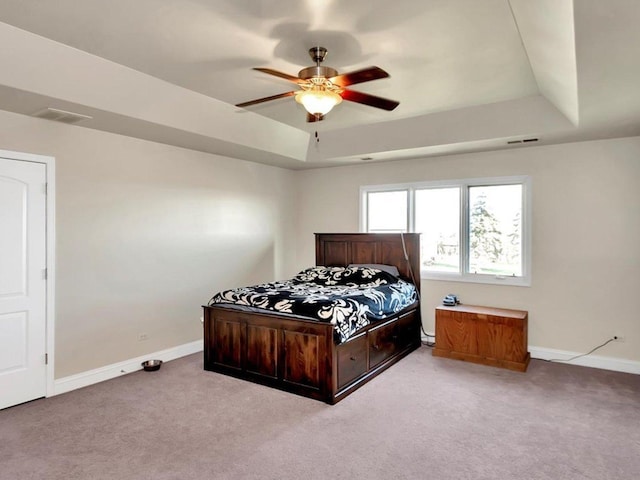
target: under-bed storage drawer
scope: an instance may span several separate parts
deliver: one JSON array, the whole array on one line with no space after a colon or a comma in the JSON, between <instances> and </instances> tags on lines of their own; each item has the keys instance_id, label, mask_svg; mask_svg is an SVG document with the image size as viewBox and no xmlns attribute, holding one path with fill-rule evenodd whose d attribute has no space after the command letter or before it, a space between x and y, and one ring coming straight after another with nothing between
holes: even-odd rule
<instances>
[{"instance_id":1,"label":"under-bed storage drawer","mask_svg":"<svg viewBox=\"0 0 640 480\"><path fill-rule=\"evenodd\" d=\"M368 363L367 358L367 352L368 344L366 334L362 334L338 346L338 380L338 389L340 389L367 372Z\"/></svg>"},{"instance_id":2,"label":"under-bed storage drawer","mask_svg":"<svg viewBox=\"0 0 640 480\"><path fill-rule=\"evenodd\" d=\"M406 315L395 322L388 322L377 327L369 331L369 369L374 367L405 349L413 343L413 339L418 338L419 333L415 330L419 329L414 312Z\"/></svg>"},{"instance_id":3,"label":"under-bed storage drawer","mask_svg":"<svg viewBox=\"0 0 640 480\"><path fill-rule=\"evenodd\" d=\"M395 323L387 323L369 331L369 364L371 369L396 353L398 349L398 338L397 329Z\"/></svg>"}]
</instances>

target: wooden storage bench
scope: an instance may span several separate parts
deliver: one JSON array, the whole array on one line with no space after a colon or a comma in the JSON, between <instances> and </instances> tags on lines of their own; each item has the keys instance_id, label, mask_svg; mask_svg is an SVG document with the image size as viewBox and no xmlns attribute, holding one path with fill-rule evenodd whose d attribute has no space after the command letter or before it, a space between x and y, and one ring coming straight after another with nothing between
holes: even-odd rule
<instances>
[{"instance_id":1,"label":"wooden storage bench","mask_svg":"<svg viewBox=\"0 0 640 480\"><path fill-rule=\"evenodd\" d=\"M432 355L462 360L525 372L531 359L527 347L528 312L525 311L466 305L459 305L454 307L440 306L436 307L436 344Z\"/></svg>"}]
</instances>

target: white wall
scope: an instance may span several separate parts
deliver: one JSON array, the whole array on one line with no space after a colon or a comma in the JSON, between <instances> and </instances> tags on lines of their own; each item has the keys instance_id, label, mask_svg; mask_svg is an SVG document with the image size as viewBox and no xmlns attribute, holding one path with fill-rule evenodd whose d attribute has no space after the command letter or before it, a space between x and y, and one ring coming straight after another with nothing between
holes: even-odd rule
<instances>
[{"instance_id":1,"label":"white wall","mask_svg":"<svg viewBox=\"0 0 640 480\"><path fill-rule=\"evenodd\" d=\"M293 214L292 171L211 155L107 133L32 118L0 111L0 148L54 156L56 160L56 289L56 340L55 377L59 378L201 339L200 308L217 290L282 277L283 258L292 250ZM138 342L139 333L147 333L149 340Z\"/></svg>"},{"instance_id":2,"label":"white wall","mask_svg":"<svg viewBox=\"0 0 640 480\"><path fill-rule=\"evenodd\" d=\"M616 358L640 361L640 323L634 300L640 290L640 138L603 141L301 171L289 171L0 111L0 148L55 156L57 173L57 272L56 379L201 339L200 306L217 290L286 276L314 263L314 232L358 231L360 185L508 175L531 175L533 182L533 286L515 287L423 281L423 320L427 330L433 331L433 310L446 293L458 293L464 302L529 310L529 344L538 347L584 352L615 334L626 336L626 342L607 345L600 354ZM146 333L150 340L138 342L139 333Z\"/></svg>"},{"instance_id":3,"label":"white wall","mask_svg":"<svg viewBox=\"0 0 640 480\"><path fill-rule=\"evenodd\" d=\"M512 287L426 280L422 282L423 320L427 331L434 331L434 308L447 293L457 293L464 303L529 310L529 344L538 347L580 352L585 352L614 335L625 335L625 342L609 344L598 354L640 362L640 318L635 301L640 289L640 137L626 139L504 150L500 151L301 171L296 173L298 214L297 223L298 248L294 263L287 266L291 271L310 265L314 260L313 232L359 231L359 189L361 185L498 176L531 175L533 184L533 262L531 287Z\"/></svg>"}]
</instances>

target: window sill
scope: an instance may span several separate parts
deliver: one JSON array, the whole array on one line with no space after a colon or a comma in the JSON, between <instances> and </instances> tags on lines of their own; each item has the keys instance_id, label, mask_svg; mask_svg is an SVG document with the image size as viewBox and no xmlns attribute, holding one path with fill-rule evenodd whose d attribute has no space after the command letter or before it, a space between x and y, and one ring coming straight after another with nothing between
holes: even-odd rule
<instances>
[{"instance_id":1,"label":"window sill","mask_svg":"<svg viewBox=\"0 0 640 480\"><path fill-rule=\"evenodd\" d=\"M456 282L471 283L486 284L508 286L531 287L531 279L527 277L513 277L477 274L464 274L438 273L421 271L421 280Z\"/></svg>"}]
</instances>

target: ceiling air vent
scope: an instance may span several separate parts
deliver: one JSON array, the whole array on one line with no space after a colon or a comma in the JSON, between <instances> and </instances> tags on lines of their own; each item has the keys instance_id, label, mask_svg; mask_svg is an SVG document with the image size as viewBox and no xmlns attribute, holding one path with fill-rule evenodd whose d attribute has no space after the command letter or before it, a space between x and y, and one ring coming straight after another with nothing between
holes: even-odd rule
<instances>
[{"instance_id":1,"label":"ceiling air vent","mask_svg":"<svg viewBox=\"0 0 640 480\"><path fill-rule=\"evenodd\" d=\"M540 140L537 138L526 138L528 139L506 141L508 145L534 142L538 142Z\"/></svg>"},{"instance_id":2,"label":"ceiling air vent","mask_svg":"<svg viewBox=\"0 0 640 480\"><path fill-rule=\"evenodd\" d=\"M90 116L48 107L33 114L32 116L39 118L70 124L74 124L84 120L89 120L94 118Z\"/></svg>"}]
</instances>

